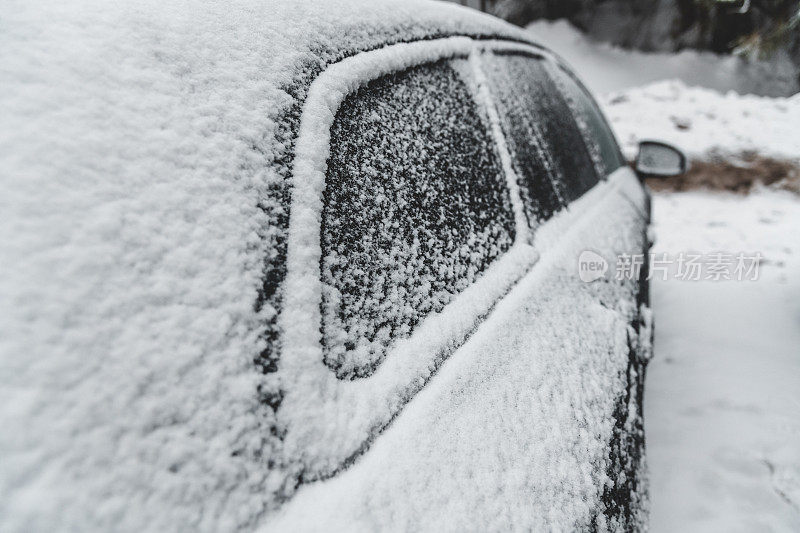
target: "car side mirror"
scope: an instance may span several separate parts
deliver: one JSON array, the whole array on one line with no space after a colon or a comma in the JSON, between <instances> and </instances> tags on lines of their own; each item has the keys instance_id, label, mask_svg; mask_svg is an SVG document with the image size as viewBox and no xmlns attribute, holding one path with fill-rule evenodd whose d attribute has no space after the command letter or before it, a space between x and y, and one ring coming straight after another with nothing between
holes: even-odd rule
<instances>
[{"instance_id":1,"label":"car side mirror","mask_svg":"<svg viewBox=\"0 0 800 533\"><path fill-rule=\"evenodd\" d=\"M668 177L681 175L688 170L688 160L682 151L668 144L657 141L646 140L639 143L639 149L635 164L635 171L642 179L648 177Z\"/></svg>"}]
</instances>

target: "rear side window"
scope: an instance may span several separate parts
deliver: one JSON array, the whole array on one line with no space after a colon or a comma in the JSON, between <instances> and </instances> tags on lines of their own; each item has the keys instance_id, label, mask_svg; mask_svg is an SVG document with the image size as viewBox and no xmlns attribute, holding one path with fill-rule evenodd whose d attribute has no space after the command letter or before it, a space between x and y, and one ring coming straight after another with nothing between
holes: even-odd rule
<instances>
[{"instance_id":1,"label":"rear side window","mask_svg":"<svg viewBox=\"0 0 800 533\"><path fill-rule=\"evenodd\" d=\"M379 365L392 341L409 335L424 317L441 309L482 274L490 264L512 245L514 238L514 218L502 168L484 117L476 106L467 86L447 61L417 67L373 81L345 99L338 110L332 127L321 230L322 324L325 362L342 380L369 376Z\"/></svg>"},{"instance_id":2,"label":"rear side window","mask_svg":"<svg viewBox=\"0 0 800 533\"><path fill-rule=\"evenodd\" d=\"M531 223L549 218L553 212L581 195L599 181L596 168L570 108L548 73L542 59L525 54L487 54L483 63L493 98L498 108L507 144L512 155L520 183L521 193Z\"/></svg>"},{"instance_id":3,"label":"rear side window","mask_svg":"<svg viewBox=\"0 0 800 533\"><path fill-rule=\"evenodd\" d=\"M586 89L574 78L562 68L554 63L549 63L548 69L559 88L566 98L575 115L578 125L582 132L599 175L604 177L623 165L625 162L611 129L595 102Z\"/></svg>"}]
</instances>

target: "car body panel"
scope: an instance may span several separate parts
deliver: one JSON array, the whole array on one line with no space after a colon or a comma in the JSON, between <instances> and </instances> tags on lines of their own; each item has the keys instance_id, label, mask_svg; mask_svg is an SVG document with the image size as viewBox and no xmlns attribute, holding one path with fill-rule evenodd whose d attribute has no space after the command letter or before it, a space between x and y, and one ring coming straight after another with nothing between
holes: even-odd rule
<instances>
[{"instance_id":1,"label":"car body panel","mask_svg":"<svg viewBox=\"0 0 800 533\"><path fill-rule=\"evenodd\" d=\"M625 516L606 501L605 488L612 483L609 447L613 439L619 398L625 398L625 424L640 421L640 400L637 396L649 347L649 326L639 327L640 310L637 306L638 280L605 279L586 284L577 278L578 255L589 247L604 257L638 253L647 245L643 229L647 198L631 169L622 168L540 228L538 243L543 256L462 347L455 351L431 380L355 464L332 479L304 487L266 529L314 530L322 524L334 529L465 530L551 529L628 528L641 523L644 502L640 491L628 495L631 515ZM627 475L639 476L643 465L635 460ZM640 439L641 426L625 428Z\"/></svg>"},{"instance_id":2,"label":"car body panel","mask_svg":"<svg viewBox=\"0 0 800 533\"><path fill-rule=\"evenodd\" d=\"M282 365L282 315L291 199L301 182L295 173L300 125L310 86L326 69L358 54L396 45L453 38L546 52L521 29L456 5L412 0L394 4L364 0L255 0L68 4L47 0L35 4L18 1L5 12L1 51L6 73L0 93L4 217L0 227L5 245L0 290L4 335L0 336L0 425L7 430L0 434L0 529L12 531L60 530L181 531L252 530L318 479L369 464L357 438L340 447L322 434L321 452L296 455L283 450L292 421L280 414L285 388L277 374ZM406 411L384 399L378 427L368 427L367 435L387 437ZM491 320L492 301L504 302L501 292L486 295L482 322ZM438 382L437 365L415 365L430 378L422 393ZM518 279L527 266L541 264L522 253ZM325 456L331 446L357 452ZM474 319L462 325L464 331L479 330ZM347 426L349 413L341 412L337 422ZM364 413L375 408L365 395Z\"/></svg>"},{"instance_id":3,"label":"car body panel","mask_svg":"<svg viewBox=\"0 0 800 533\"><path fill-rule=\"evenodd\" d=\"M278 417L286 431L283 440L283 461L301 465L301 483L321 483L289 506L288 516L315 520L318 525L329 521L307 510L329 500L330 512L350 524L373 528L392 524L360 520L396 507L402 516L415 517L400 528L434 527L437 516L452 522L454 516L502 516L500 510L514 508L512 500L495 499L487 506L479 488L458 498L431 499L424 487L439 480L473 476L472 469L495 471L494 489L529 502L529 507L505 517L521 527L589 526L628 527L643 520L646 499L640 479L642 436L639 403L647 340L640 342L642 279L612 280L613 272L591 285L578 279L577 258L587 248L607 259L612 266L618 254L639 255L646 249L647 195L631 170L624 166L546 221L530 220L524 214L515 170L498 115L497 104L483 64L488 53L529 54L558 70L564 67L544 50L513 42L454 38L398 44L350 57L324 71L311 86L303 111L294 162L295 185L290 218L284 307L279 322L284 333L281 358L276 375L285 385ZM406 339L397 339L376 371L367 377L342 381L324 363L320 333L320 214L329 151L326 146L338 105L355 89L382 75L443 58L465 58L472 73L474 97L487 115L506 176L516 220L516 243L483 276L439 312L427 317ZM471 360L484 353L476 369L509 383L495 390L483 390L484 378L460 376L453 390L440 389L439 398L417 415L404 415L421 393L440 380L439 368L451 358ZM462 420L461 426L445 422L439 430L427 424L409 430L401 420L430 417L441 420L440 408ZM472 436L454 440L448 433L470 427L481 434L517 435L503 445ZM527 393L528 409L504 412L497 399ZM393 483L413 480L416 472L419 496L391 496ZM509 472L525 473L518 490L504 489L503 480ZM409 470L395 470L372 456L397 457ZM564 436L542 441L537 431L524 432L523 425ZM624 445L632 458L624 465L611 449ZM523 363L544 369L519 379ZM490 420L517 420L494 430ZM520 460L519 466L494 464L498 460ZM425 450L407 445L428 439ZM338 478L359 479L357 488ZM375 446L391 449L382 455L371 450ZM594 162L585 158L588 171L595 173ZM540 388L548 391L545 398L536 397ZM351 507L352 517L341 512Z\"/></svg>"}]
</instances>

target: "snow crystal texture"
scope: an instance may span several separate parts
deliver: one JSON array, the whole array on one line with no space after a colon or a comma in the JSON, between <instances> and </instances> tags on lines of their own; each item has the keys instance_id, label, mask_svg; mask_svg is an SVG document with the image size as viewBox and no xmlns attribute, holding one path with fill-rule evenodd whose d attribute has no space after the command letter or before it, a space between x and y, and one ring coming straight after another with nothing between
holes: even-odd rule
<instances>
[{"instance_id":1,"label":"snow crystal texture","mask_svg":"<svg viewBox=\"0 0 800 533\"><path fill-rule=\"evenodd\" d=\"M549 63L547 69L556 85L568 103L588 149L592 160L599 176L605 177L625 163L622 155L609 125L585 87L559 65Z\"/></svg>"},{"instance_id":2,"label":"snow crystal texture","mask_svg":"<svg viewBox=\"0 0 800 533\"><path fill-rule=\"evenodd\" d=\"M4 8L0 45L0 178L2 182L0 248L0 529L7 531L222 531L251 530L268 518L316 473L314 459L334 470L377 428L383 429L410 396L420 391L446 400L423 416L429 420L454 418L437 432L427 423L411 433L421 455L400 435L387 443L401 460L386 475L368 470L386 483L348 505L367 505L352 515L345 505L339 519L387 527L451 519L473 527L525 526L499 511L516 489L535 488L519 507L540 524L564 528L597 520L620 520L603 496L613 470L635 471L636 465L611 466L606 447L616 436L610 422L631 379L628 374L632 287L610 287L599 305L586 294L603 286L577 288L566 272L524 294L531 305L510 319L518 328L477 327L491 308L537 259L532 246L514 246L509 202L498 183L498 157L489 150L466 154L487 172L485 190L464 197L478 205L470 231L479 246L429 271L444 278L443 291L425 303L413 292L392 328L414 327L426 334L402 339L405 358L387 359L365 379L340 380L317 358L323 374L285 373L280 314L290 295L284 293L297 135L310 84L332 65L399 42L444 40L455 35L525 41L519 30L455 6L428 2L195 0L112 3L95 0L72 2L10 0ZM430 378L453 348L449 340L475 334L476 347L462 353L463 377ZM613 234L608 227L641 225L630 203L617 198L588 242ZM342 376L353 377L379 363L386 336L370 325L378 342L362 360L332 357ZM483 116L429 116L456 130L479 123ZM489 497L472 490L464 499L441 500L479 477ZM471 463L484 436L498 453ZM292 424L305 416L320 433L292 433ZM398 486L416 489L420 499L392 500ZM412 325L418 314L452 297L452 304ZM414 421L432 404L423 395L406 418ZM483 501L483 523L466 524L464 518ZM449 250L463 250L463 232L443 242ZM530 468L527 479L508 459L521 457ZM341 332L354 325L361 336L363 321L341 321ZM600 324L583 345L576 333ZM452 98L466 93L449 77ZM386 458L369 454L355 467ZM456 463L438 458L430 450L456 457ZM400 65L408 58L399 51L390 60ZM575 314L573 302L586 303L586 310ZM537 423L541 432L517 429ZM302 513L316 507L300 501ZM459 293L466 278L476 282Z\"/></svg>"},{"instance_id":3,"label":"snow crystal texture","mask_svg":"<svg viewBox=\"0 0 800 533\"><path fill-rule=\"evenodd\" d=\"M523 54L497 54L485 57L486 74L500 114L510 151L515 158L523 200L527 208L529 220L534 225L579 196L597 182L597 176L591 172L594 167L581 135L569 108L552 81L542 60Z\"/></svg>"},{"instance_id":4,"label":"snow crystal texture","mask_svg":"<svg viewBox=\"0 0 800 533\"><path fill-rule=\"evenodd\" d=\"M0 241L0 457L0 529L7 531L87 530L224 531L251 528L295 489L298 474L273 462L283 431L273 412L283 395L275 374L279 361L277 314L281 306L294 142L307 86L328 64L387 43L455 35L524 37L517 29L452 5L412 1L387 4L363 1L200 1L112 3L95 0L72 2L10 0L4 5L0 47L0 172Z\"/></svg>"},{"instance_id":5,"label":"snow crystal texture","mask_svg":"<svg viewBox=\"0 0 800 533\"><path fill-rule=\"evenodd\" d=\"M322 222L323 338L326 361L342 378L364 377L375 371L391 341L408 336L421 318L438 311L478 278L487 266L510 247L514 239L514 218L500 163L487 129L465 84L446 63L421 66L373 81L343 101L332 127Z\"/></svg>"},{"instance_id":6,"label":"snow crystal texture","mask_svg":"<svg viewBox=\"0 0 800 533\"><path fill-rule=\"evenodd\" d=\"M618 281L611 278L586 285L578 280L574 264L580 251L590 246L605 254L638 253L646 246L643 222L645 199L637 178L625 167L540 227L534 243L543 256L462 347L442 365L437 374L375 442L371 450L347 470L330 479L301 487L294 499L266 522L264 531L339 531L410 530L436 531L577 530L623 531L643 529L647 506L641 451L641 384L651 331L640 315L637 299L643 297L635 280Z\"/></svg>"}]
</instances>

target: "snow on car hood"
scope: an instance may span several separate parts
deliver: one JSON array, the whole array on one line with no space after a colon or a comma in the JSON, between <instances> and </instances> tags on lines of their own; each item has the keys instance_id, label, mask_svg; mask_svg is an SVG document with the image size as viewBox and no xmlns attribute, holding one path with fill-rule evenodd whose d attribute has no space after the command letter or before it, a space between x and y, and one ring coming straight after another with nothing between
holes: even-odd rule
<instances>
[{"instance_id":1,"label":"snow on car hood","mask_svg":"<svg viewBox=\"0 0 800 533\"><path fill-rule=\"evenodd\" d=\"M292 149L299 112L309 82L329 63L384 43L460 34L525 39L524 34L500 22L452 5L417 2L242 2L31 3L14 0L5 4L0 39L0 164L2 184L0 235L0 401L0 515L5 530L174 529L229 530L253 526L276 502L284 479L267 468L273 414L255 393L266 378L255 368L254 359L265 347L265 324L274 323L275 310L263 293L265 273L274 272L285 223Z\"/></svg>"}]
</instances>

